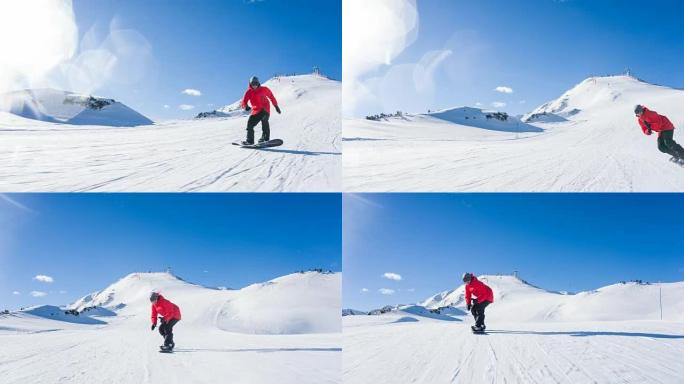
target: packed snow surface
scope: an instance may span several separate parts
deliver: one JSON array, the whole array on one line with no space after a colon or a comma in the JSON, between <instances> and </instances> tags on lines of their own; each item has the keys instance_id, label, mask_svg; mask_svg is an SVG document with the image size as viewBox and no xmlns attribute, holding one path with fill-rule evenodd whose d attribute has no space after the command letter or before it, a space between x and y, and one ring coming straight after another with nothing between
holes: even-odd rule
<instances>
[{"instance_id":1,"label":"packed snow surface","mask_svg":"<svg viewBox=\"0 0 684 384\"><path fill-rule=\"evenodd\" d=\"M486 310L487 335L473 335L469 327L474 323L471 315L464 312L463 286L437 294L416 305L394 307L391 311L376 315L348 315L343 318L344 334L344 350L343 365L345 383L640 383L646 382L675 384L681 382L684 365L684 316L684 283L654 284L623 283L573 295L543 290L511 276L481 276L482 280L493 288L495 300ZM662 289L663 320L659 320L659 294Z\"/></svg>"},{"instance_id":2,"label":"packed snow surface","mask_svg":"<svg viewBox=\"0 0 684 384\"><path fill-rule=\"evenodd\" d=\"M341 121L340 117L341 93L340 83L314 74L275 78L266 82L278 99L283 113L271 115L271 137L284 139L284 146L258 150L241 148L230 143L245 139L246 114L236 113L228 117L169 121L134 127L109 127L101 125L78 125L32 120L7 112L0 112L0 190L7 192L135 191L184 192L206 191L321 192L341 190ZM260 127L256 127L256 136L260 136Z\"/></svg>"},{"instance_id":3,"label":"packed snow surface","mask_svg":"<svg viewBox=\"0 0 684 384\"><path fill-rule=\"evenodd\" d=\"M341 277L339 273L306 272L289 275L238 290L212 289L188 283L168 273L137 273L129 275L101 291L85 296L66 308L46 307L37 312L32 309L0 315L0 375L3 383L210 383L223 382L246 383L341 383L341 322L339 318ZM176 347L174 354L159 354L158 347L163 341L157 331L151 332L149 293L154 289L181 307L182 319L174 328ZM81 310L98 305L99 310L86 311L79 315L63 319L65 309ZM75 317L95 319L98 323L82 324L70 320ZM100 317L101 311L114 315ZM250 324L250 317L260 321Z\"/></svg>"},{"instance_id":4,"label":"packed snow surface","mask_svg":"<svg viewBox=\"0 0 684 384\"><path fill-rule=\"evenodd\" d=\"M344 129L344 189L351 192L422 191L581 192L603 192L684 191L684 169L668 161L670 156L657 151L656 136L644 136L633 113L635 104L642 104L668 117L676 125L675 140L684 144L684 137L680 132L684 125L684 91L646 83L629 76L590 77L558 98L536 109L519 120L512 118L505 123L476 116L479 110L472 108L460 108L428 114L391 117L378 121L359 119L344 119Z\"/></svg>"}]
</instances>

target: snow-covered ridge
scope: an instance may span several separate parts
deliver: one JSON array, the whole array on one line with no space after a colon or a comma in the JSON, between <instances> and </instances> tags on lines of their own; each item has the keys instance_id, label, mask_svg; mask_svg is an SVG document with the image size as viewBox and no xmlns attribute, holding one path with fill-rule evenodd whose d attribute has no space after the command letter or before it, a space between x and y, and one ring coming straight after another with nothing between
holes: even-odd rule
<instances>
[{"instance_id":1,"label":"snow-covered ridge","mask_svg":"<svg viewBox=\"0 0 684 384\"><path fill-rule=\"evenodd\" d=\"M662 299L663 319L679 321L684 320L684 282L666 283L652 283L622 282L590 291L568 294L546 290L534 286L515 276L484 275L477 278L491 287L494 293L494 303L486 309L493 316L518 321L610 321L633 320L656 320L660 318L660 300ZM415 305L388 306L367 313L359 311L347 311L345 315L399 313L435 318L444 315L451 317L469 316L465 308L464 284L456 288L438 293Z\"/></svg>"},{"instance_id":2,"label":"snow-covered ridge","mask_svg":"<svg viewBox=\"0 0 684 384\"><path fill-rule=\"evenodd\" d=\"M81 312L84 308L101 307L126 316L149 316L150 307L149 294L153 291L159 292L180 307L184 323L191 323L196 327L216 328L226 331L243 333L264 334L335 333L342 329L339 317L341 281L341 273L313 272L298 272L236 290L219 290L189 283L170 273L132 273L101 291L87 295L67 307Z\"/></svg>"},{"instance_id":3,"label":"snow-covered ridge","mask_svg":"<svg viewBox=\"0 0 684 384\"><path fill-rule=\"evenodd\" d=\"M0 111L8 112L25 118L49 122L76 125L129 126L149 125L154 123L151 120L117 100L86 95L46 88L47 89L30 89L6 93L0 96Z\"/></svg>"},{"instance_id":4,"label":"snow-covered ridge","mask_svg":"<svg viewBox=\"0 0 684 384\"><path fill-rule=\"evenodd\" d=\"M625 114L632 112L634 105L639 104L650 105L655 96L664 93L670 96L684 97L684 91L677 90L667 87L650 84L629 75L618 75L616 76L590 77L584 80L566 92L557 99L547 102L529 113L523 116L522 120L526 122L557 122L578 119L586 119L594 113L606 113L614 108L624 109Z\"/></svg>"},{"instance_id":5,"label":"snow-covered ridge","mask_svg":"<svg viewBox=\"0 0 684 384\"><path fill-rule=\"evenodd\" d=\"M320 92L328 93L332 92L334 93L339 92L340 86L340 82L328 78L318 74L308 74L304 75L284 76L276 76L266 81L262 85L268 87L274 94L279 103L283 105L287 105L299 99L313 101L318 97ZM241 94L239 99L232 103L219 108L213 111L199 113L195 118L207 118L226 117L245 116L250 113L244 111L241 105L242 98ZM245 91L247 88L247 84L245 84Z\"/></svg>"}]
</instances>

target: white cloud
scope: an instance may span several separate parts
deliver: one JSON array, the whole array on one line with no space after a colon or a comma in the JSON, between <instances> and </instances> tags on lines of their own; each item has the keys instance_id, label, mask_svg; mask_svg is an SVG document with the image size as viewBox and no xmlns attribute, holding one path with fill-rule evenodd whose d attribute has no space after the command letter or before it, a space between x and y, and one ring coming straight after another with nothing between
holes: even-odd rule
<instances>
[{"instance_id":1,"label":"white cloud","mask_svg":"<svg viewBox=\"0 0 684 384\"><path fill-rule=\"evenodd\" d=\"M68 292L65 290L61 290L60 289L59 294L65 294Z\"/></svg>"},{"instance_id":2,"label":"white cloud","mask_svg":"<svg viewBox=\"0 0 684 384\"><path fill-rule=\"evenodd\" d=\"M395 292L395 290L386 288L383 288L379 289L379 292L384 295L393 295Z\"/></svg>"},{"instance_id":3,"label":"white cloud","mask_svg":"<svg viewBox=\"0 0 684 384\"><path fill-rule=\"evenodd\" d=\"M180 106L179 104L179 109L186 111L194 109L195 107L194 105L182 104Z\"/></svg>"},{"instance_id":4,"label":"white cloud","mask_svg":"<svg viewBox=\"0 0 684 384\"><path fill-rule=\"evenodd\" d=\"M46 283L53 283L54 281L54 280L51 276L43 275L37 275L32 279L34 280Z\"/></svg>"},{"instance_id":5,"label":"white cloud","mask_svg":"<svg viewBox=\"0 0 684 384\"><path fill-rule=\"evenodd\" d=\"M15 295L19 295L22 294L18 291L13 291L12 294Z\"/></svg>"},{"instance_id":6,"label":"white cloud","mask_svg":"<svg viewBox=\"0 0 684 384\"><path fill-rule=\"evenodd\" d=\"M526 104L527 101L525 100L521 100L520 99L519 104Z\"/></svg>"},{"instance_id":7,"label":"white cloud","mask_svg":"<svg viewBox=\"0 0 684 384\"><path fill-rule=\"evenodd\" d=\"M30 294L31 296L36 297L43 297L47 296L47 293L40 291L31 291Z\"/></svg>"},{"instance_id":8,"label":"white cloud","mask_svg":"<svg viewBox=\"0 0 684 384\"><path fill-rule=\"evenodd\" d=\"M484 105L480 102L476 102L475 105L475 106L480 107Z\"/></svg>"},{"instance_id":9,"label":"white cloud","mask_svg":"<svg viewBox=\"0 0 684 384\"><path fill-rule=\"evenodd\" d=\"M398 281L402 280L402 276L399 274L391 272L387 272L383 274L383 277L390 280Z\"/></svg>"},{"instance_id":10,"label":"white cloud","mask_svg":"<svg viewBox=\"0 0 684 384\"><path fill-rule=\"evenodd\" d=\"M365 288L362 288L361 291L363 293L369 292L369 289Z\"/></svg>"},{"instance_id":11,"label":"white cloud","mask_svg":"<svg viewBox=\"0 0 684 384\"><path fill-rule=\"evenodd\" d=\"M495 91L502 93L508 94L512 94L514 92L513 89L507 86L499 86L495 88Z\"/></svg>"},{"instance_id":12,"label":"white cloud","mask_svg":"<svg viewBox=\"0 0 684 384\"><path fill-rule=\"evenodd\" d=\"M410 288L406 290L409 292L415 292L415 288Z\"/></svg>"},{"instance_id":13,"label":"white cloud","mask_svg":"<svg viewBox=\"0 0 684 384\"><path fill-rule=\"evenodd\" d=\"M373 93L362 78L385 65L390 65L393 59L399 55L405 48L414 42L417 36L418 14L414 0L346 0L342 2L343 40L343 77L345 81L343 85L344 114L354 114L357 108L365 102L364 98L373 97Z\"/></svg>"},{"instance_id":14,"label":"white cloud","mask_svg":"<svg viewBox=\"0 0 684 384\"><path fill-rule=\"evenodd\" d=\"M181 93L186 95L191 96L197 97L202 95L202 93L200 90L188 88L188 89L183 90Z\"/></svg>"},{"instance_id":15,"label":"white cloud","mask_svg":"<svg viewBox=\"0 0 684 384\"><path fill-rule=\"evenodd\" d=\"M170 109L170 105L165 104L164 106L163 104L163 108L166 109Z\"/></svg>"},{"instance_id":16,"label":"white cloud","mask_svg":"<svg viewBox=\"0 0 684 384\"><path fill-rule=\"evenodd\" d=\"M498 108L502 108L506 106L507 104L505 102L501 102L497 101L498 102L493 102L491 103L492 107Z\"/></svg>"}]
</instances>

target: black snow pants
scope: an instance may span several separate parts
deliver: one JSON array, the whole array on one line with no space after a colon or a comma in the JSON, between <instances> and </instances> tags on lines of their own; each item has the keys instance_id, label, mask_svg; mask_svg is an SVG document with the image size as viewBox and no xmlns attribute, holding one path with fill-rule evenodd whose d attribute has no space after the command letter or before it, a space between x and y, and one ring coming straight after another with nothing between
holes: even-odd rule
<instances>
[{"instance_id":1,"label":"black snow pants","mask_svg":"<svg viewBox=\"0 0 684 384\"><path fill-rule=\"evenodd\" d=\"M471 308L471 312L475 320L477 327L483 327L485 320L485 308L492 302L488 301L479 302L475 299Z\"/></svg>"},{"instance_id":2,"label":"black snow pants","mask_svg":"<svg viewBox=\"0 0 684 384\"><path fill-rule=\"evenodd\" d=\"M674 130L669 130L660 132L658 139L658 149L662 152L670 155L676 158L684 158L684 148L674 141L673 136Z\"/></svg>"},{"instance_id":3,"label":"black snow pants","mask_svg":"<svg viewBox=\"0 0 684 384\"><path fill-rule=\"evenodd\" d=\"M261 121L262 129L262 140L266 141L270 140L270 136L269 113L263 110L258 113L254 115L250 115L247 124L247 142L254 143L254 129L257 124Z\"/></svg>"},{"instance_id":4,"label":"black snow pants","mask_svg":"<svg viewBox=\"0 0 684 384\"><path fill-rule=\"evenodd\" d=\"M167 322L162 319L159 328L159 332L164 338L164 345L168 347L173 347L175 344L173 340L173 328L179 320L175 319L171 319L171 320Z\"/></svg>"}]
</instances>

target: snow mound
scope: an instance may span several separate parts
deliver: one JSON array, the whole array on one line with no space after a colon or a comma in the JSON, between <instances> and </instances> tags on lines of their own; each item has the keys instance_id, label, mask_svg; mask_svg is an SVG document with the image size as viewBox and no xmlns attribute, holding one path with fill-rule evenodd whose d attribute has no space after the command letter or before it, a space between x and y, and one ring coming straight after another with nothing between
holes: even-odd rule
<instances>
[{"instance_id":1,"label":"snow mound","mask_svg":"<svg viewBox=\"0 0 684 384\"><path fill-rule=\"evenodd\" d=\"M195 328L212 329L251 334L283 334L332 333L341 331L340 309L341 273L324 273L314 272L296 273L277 278L268 282L253 285L237 290L224 290L205 287L189 283L170 273L159 273L132 273L101 291L85 296L70 305L68 309L83 311L91 308L107 310L138 323L149 321L150 307L149 296L152 291L158 292L180 307L183 325Z\"/></svg>"},{"instance_id":2,"label":"snow mound","mask_svg":"<svg viewBox=\"0 0 684 384\"><path fill-rule=\"evenodd\" d=\"M52 89L28 89L19 91L10 92L0 96L0 110L30 119L54 123L61 123L75 125L93 125L123 127L128 127L154 124L151 120L136 111L121 103L114 100Z\"/></svg>"},{"instance_id":3,"label":"snow mound","mask_svg":"<svg viewBox=\"0 0 684 384\"><path fill-rule=\"evenodd\" d=\"M62 321L71 323L88 324L107 324L100 320L90 317L90 315L77 315L72 313L68 313L67 310L51 305L41 305L28 308L19 312L22 314L26 314L34 316L58 321Z\"/></svg>"},{"instance_id":4,"label":"snow mound","mask_svg":"<svg viewBox=\"0 0 684 384\"><path fill-rule=\"evenodd\" d=\"M633 320L656 320L660 318L660 301L662 296L663 319L680 321L684 318L684 282L651 284L635 283L619 283L591 291L572 294L553 292L536 287L514 276L490 276L486 275L478 278L491 287L494 293L494 302L486 310L494 316L516 321L610 321ZM465 309L464 284L455 289L439 293L417 304L421 307L431 310L447 307Z\"/></svg>"},{"instance_id":5,"label":"snow mound","mask_svg":"<svg viewBox=\"0 0 684 384\"><path fill-rule=\"evenodd\" d=\"M555 122L567 120L585 120L600 114L609 115L613 112L633 118L633 109L636 104L643 104L657 110L665 112L662 108L668 107L662 103L675 96L678 106L684 98L684 91L676 90L671 88L650 84L628 75L620 75L616 76L592 77L586 79L572 88L556 99L546 103L522 117L522 121L529 122L537 121L546 122L550 121Z\"/></svg>"},{"instance_id":6,"label":"snow mound","mask_svg":"<svg viewBox=\"0 0 684 384\"><path fill-rule=\"evenodd\" d=\"M319 98L320 92L329 93L334 93L339 92L339 82L317 74L305 74L307 75L284 76L277 76L270 79L261 85L270 88L280 105L284 106L291 105L297 101L314 102ZM242 116L246 116L250 113L244 111L241 106L242 94L238 100L225 106L209 112L201 112L195 118L237 117ZM245 85L245 90L247 89L247 85Z\"/></svg>"},{"instance_id":7,"label":"snow mound","mask_svg":"<svg viewBox=\"0 0 684 384\"><path fill-rule=\"evenodd\" d=\"M85 296L68 306L69 309L73 309L80 312L89 307L100 307L115 311L119 311L125 308L133 310L149 309L150 304L149 299L150 293L154 291L164 293L168 291L182 290L185 291L195 291L203 288L186 282L171 273L161 272L155 273L132 273L123 278L101 291L90 294Z\"/></svg>"},{"instance_id":8,"label":"snow mound","mask_svg":"<svg viewBox=\"0 0 684 384\"><path fill-rule=\"evenodd\" d=\"M450 122L456 124L469 126L496 131L513 132L543 132L543 129L525 123L517 118L502 112L488 111L477 108L467 107L458 107L430 113L425 115Z\"/></svg>"},{"instance_id":9,"label":"snow mound","mask_svg":"<svg viewBox=\"0 0 684 384\"><path fill-rule=\"evenodd\" d=\"M339 314L341 303L341 273L331 273L305 272L288 275L260 284L255 284L242 289L239 295L225 303L218 314L218 327L226 331L246 333L275 334L331 333L341 332L341 322Z\"/></svg>"}]
</instances>

